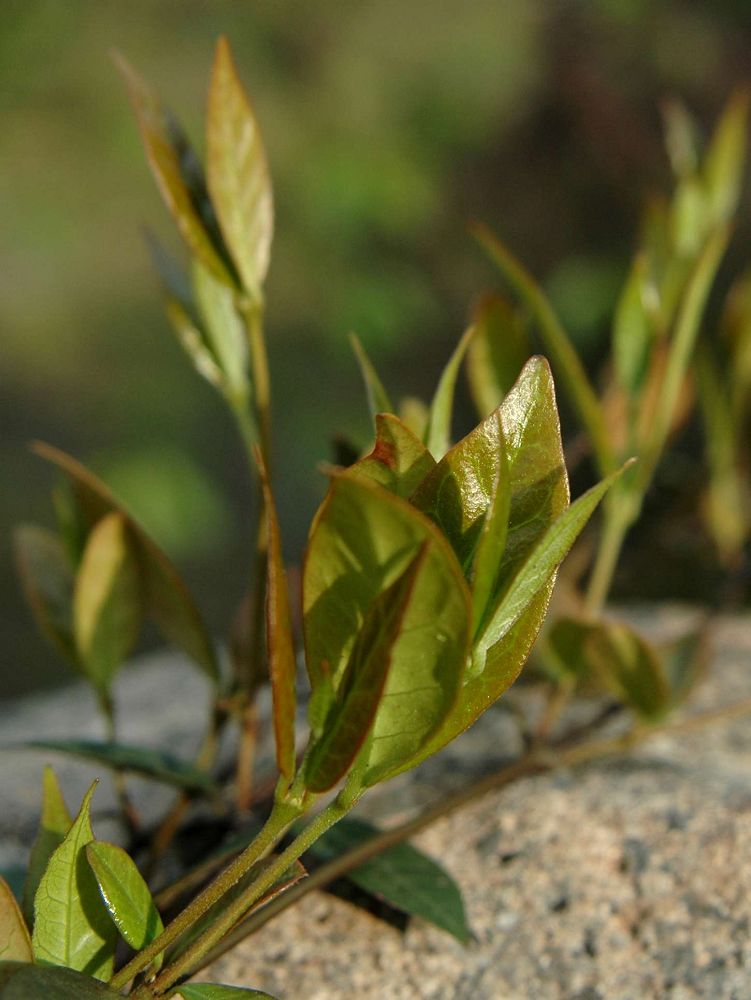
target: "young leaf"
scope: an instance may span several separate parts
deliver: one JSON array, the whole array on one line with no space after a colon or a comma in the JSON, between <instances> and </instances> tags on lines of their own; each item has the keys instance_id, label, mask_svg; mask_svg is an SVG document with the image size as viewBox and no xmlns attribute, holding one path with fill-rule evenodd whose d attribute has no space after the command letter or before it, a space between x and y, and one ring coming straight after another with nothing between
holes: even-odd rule
<instances>
[{"instance_id":1,"label":"young leaf","mask_svg":"<svg viewBox=\"0 0 751 1000\"><path fill-rule=\"evenodd\" d=\"M472 936L468 924L460 891L456 883L440 865L407 842L390 848L365 862L357 868L347 873L346 878L361 889L407 914L421 918L454 936L463 944L467 944ZM362 820L345 818L325 833L312 847L310 853L322 861L328 861L369 840L378 832L377 828Z\"/></svg>"},{"instance_id":2,"label":"young leaf","mask_svg":"<svg viewBox=\"0 0 751 1000\"><path fill-rule=\"evenodd\" d=\"M280 529L273 494L260 449L256 449L255 455L263 488L268 537L267 584L266 591L266 639L272 694L277 766L281 775L290 782L295 770L296 658L292 628L288 588L282 553Z\"/></svg>"},{"instance_id":3,"label":"young leaf","mask_svg":"<svg viewBox=\"0 0 751 1000\"><path fill-rule=\"evenodd\" d=\"M736 93L726 107L714 132L703 166L703 177L709 203L710 215L715 224L722 224L728 221L736 211L741 190L747 141L747 120L751 92L744 88Z\"/></svg>"},{"instance_id":4,"label":"young leaf","mask_svg":"<svg viewBox=\"0 0 751 1000\"><path fill-rule=\"evenodd\" d=\"M399 418L391 414L379 414L375 416L376 432L376 442L371 452L348 468L344 474L349 477L370 479L404 499L410 496L436 465L435 460L422 442L405 425Z\"/></svg>"},{"instance_id":5,"label":"young leaf","mask_svg":"<svg viewBox=\"0 0 751 1000\"><path fill-rule=\"evenodd\" d=\"M108 513L116 511L123 516L133 537L143 582L147 610L163 635L192 658L212 680L218 681L219 669L214 647L198 611L184 583L168 558L125 511L102 482L71 456L47 444L37 443L34 447L35 452L61 469L70 478L79 507L91 526Z\"/></svg>"},{"instance_id":6,"label":"young leaf","mask_svg":"<svg viewBox=\"0 0 751 1000\"><path fill-rule=\"evenodd\" d=\"M248 372L248 343L244 326L237 311L232 290L226 285L216 279L200 260L195 259L192 268L193 288L196 303L206 335L206 343L223 374L226 391L236 398L246 398L250 392Z\"/></svg>"},{"instance_id":7,"label":"young leaf","mask_svg":"<svg viewBox=\"0 0 751 1000\"><path fill-rule=\"evenodd\" d=\"M261 991L224 985L203 983L191 983L181 986L177 992L168 994L176 1000L242 1000L242 998L256 998L256 1000L276 1000L271 995Z\"/></svg>"},{"instance_id":8,"label":"young leaf","mask_svg":"<svg viewBox=\"0 0 751 1000\"><path fill-rule=\"evenodd\" d=\"M374 420L378 413L393 413L393 407L388 395L375 369L359 339L355 334L350 334L350 343L357 359L365 386L370 413Z\"/></svg>"},{"instance_id":9,"label":"young leaf","mask_svg":"<svg viewBox=\"0 0 751 1000\"><path fill-rule=\"evenodd\" d=\"M74 575L62 544L55 535L43 528L32 525L23 525L15 529L13 538L17 568L26 599L33 613L40 631L75 668L80 669L72 628L72 606Z\"/></svg>"},{"instance_id":10,"label":"young leaf","mask_svg":"<svg viewBox=\"0 0 751 1000\"><path fill-rule=\"evenodd\" d=\"M341 476L335 479L314 521L306 554L303 575L304 627L307 665L315 698L322 685L337 694L357 636L372 604L396 580L424 543L429 540L424 567L418 575L393 654L385 689L371 733L359 759L362 782L369 784L406 769L455 701L467 657L470 595L453 552L434 524L406 502L373 483Z\"/></svg>"},{"instance_id":11,"label":"young leaf","mask_svg":"<svg viewBox=\"0 0 751 1000\"><path fill-rule=\"evenodd\" d=\"M100 764L112 769L130 772L151 780L176 787L190 794L214 794L217 789L211 778L205 773L165 752L120 744L85 740L36 740L18 745L22 748L43 750L70 755Z\"/></svg>"},{"instance_id":12,"label":"young leaf","mask_svg":"<svg viewBox=\"0 0 751 1000\"><path fill-rule=\"evenodd\" d=\"M193 319L183 303L171 296L165 296L165 313L178 341L192 362L196 371L212 385L224 392L227 388L225 375L208 345L203 333Z\"/></svg>"},{"instance_id":13,"label":"young leaf","mask_svg":"<svg viewBox=\"0 0 751 1000\"><path fill-rule=\"evenodd\" d=\"M501 429L497 479L485 517L475 551L472 577L473 635L478 630L496 588L508 537L512 495L512 484L510 475L507 448Z\"/></svg>"},{"instance_id":14,"label":"young leaf","mask_svg":"<svg viewBox=\"0 0 751 1000\"><path fill-rule=\"evenodd\" d=\"M321 737L314 743L306 762L305 781L309 790L320 793L329 790L344 776L361 748L372 726L383 695L396 644L401 634L408 606L413 597L418 576L424 567L427 542L396 580L374 600L367 610L338 687L336 701L329 711Z\"/></svg>"},{"instance_id":15,"label":"young leaf","mask_svg":"<svg viewBox=\"0 0 751 1000\"><path fill-rule=\"evenodd\" d=\"M646 304L647 263L644 254L638 254L634 259L627 279L616 307L613 329L613 357L616 374L620 383L632 398L638 394L647 372L650 348L654 339L654 329Z\"/></svg>"},{"instance_id":16,"label":"young leaf","mask_svg":"<svg viewBox=\"0 0 751 1000\"><path fill-rule=\"evenodd\" d=\"M83 972L97 979L107 979L112 972L117 932L102 902L96 881L86 861L85 848L93 839L89 815L90 802L96 783L86 793L79 813L61 845L56 849L40 882L35 899L35 918L32 941L35 961L40 964L57 965Z\"/></svg>"},{"instance_id":17,"label":"young leaf","mask_svg":"<svg viewBox=\"0 0 751 1000\"><path fill-rule=\"evenodd\" d=\"M79 657L88 678L99 691L108 691L115 672L131 652L139 634L142 618L140 574L125 518L114 510L101 519L91 531L76 578L73 606L74 627Z\"/></svg>"},{"instance_id":18,"label":"young leaf","mask_svg":"<svg viewBox=\"0 0 751 1000\"><path fill-rule=\"evenodd\" d=\"M481 302L475 312L472 325L476 331L467 350L467 374L471 395L480 417L485 418L498 407L517 379L527 359L533 353L524 324L519 314L506 299L496 295L489 295Z\"/></svg>"},{"instance_id":19,"label":"young leaf","mask_svg":"<svg viewBox=\"0 0 751 1000\"><path fill-rule=\"evenodd\" d=\"M24 886L23 910L28 926L33 928L34 918L34 900L39 884L53 853L62 843L72 824L72 820L65 803L55 774L51 766L46 766L43 773L43 794L41 818L38 833L31 850L28 870Z\"/></svg>"},{"instance_id":20,"label":"young leaf","mask_svg":"<svg viewBox=\"0 0 751 1000\"><path fill-rule=\"evenodd\" d=\"M240 79L226 37L221 37L217 45L209 93L206 130L207 140L207 173L208 185L223 234L245 288L254 299L259 299L268 268L273 227L273 203L270 179L259 127Z\"/></svg>"},{"instance_id":21,"label":"young leaf","mask_svg":"<svg viewBox=\"0 0 751 1000\"><path fill-rule=\"evenodd\" d=\"M29 931L17 902L9 886L4 878L0 877L0 961L4 962L9 961L32 962L32 949Z\"/></svg>"},{"instance_id":22,"label":"young leaf","mask_svg":"<svg viewBox=\"0 0 751 1000\"><path fill-rule=\"evenodd\" d=\"M549 353L582 423L590 438L600 471L605 475L613 471L615 458L600 403L577 354L544 294L532 277L488 228L480 224L474 224L473 233L534 317L545 347Z\"/></svg>"},{"instance_id":23,"label":"young leaf","mask_svg":"<svg viewBox=\"0 0 751 1000\"><path fill-rule=\"evenodd\" d=\"M442 458L451 445L451 423L453 412L454 391L459 369L465 353L474 334L474 327L470 326L459 342L441 376L431 404L429 419L425 440L429 452L437 459Z\"/></svg>"},{"instance_id":24,"label":"young leaf","mask_svg":"<svg viewBox=\"0 0 751 1000\"><path fill-rule=\"evenodd\" d=\"M120 54L115 54L115 62L125 82L138 123L149 164L165 204L171 213L188 248L219 280L231 285L233 281L217 229L201 168L186 136L173 116L165 109L145 82Z\"/></svg>"},{"instance_id":25,"label":"young leaf","mask_svg":"<svg viewBox=\"0 0 751 1000\"><path fill-rule=\"evenodd\" d=\"M147 885L135 864L126 852L118 846L103 842L91 842L86 847L86 857L97 881L103 900L112 920L123 938L135 951L142 949L161 933L163 925ZM161 967L161 957L153 964L157 968Z\"/></svg>"},{"instance_id":26,"label":"young leaf","mask_svg":"<svg viewBox=\"0 0 751 1000\"><path fill-rule=\"evenodd\" d=\"M70 1000L122 1000L121 995L111 990L103 983L77 971L61 967L38 965L14 962L0 962L0 995L3 1000Z\"/></svg>"}]
</instances>

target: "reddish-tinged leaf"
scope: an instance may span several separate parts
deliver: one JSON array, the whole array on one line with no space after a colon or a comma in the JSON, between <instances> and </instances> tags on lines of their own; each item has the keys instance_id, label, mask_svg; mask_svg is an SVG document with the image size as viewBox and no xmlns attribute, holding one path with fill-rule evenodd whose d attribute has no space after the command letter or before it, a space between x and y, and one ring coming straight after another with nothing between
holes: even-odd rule
<instances>
[{"instance_id":1,"label":"reddish-tinged leaf","mask_svg":"<svg viewBox=\"0 0 751 1000\"><path fill-rule=\"evenodd\" d=\"M372 451L347 469L344 475L356 478L363 477L374 481L396 495L406 498L410 496L436 465L435 460L425 446L400 419L392 414L376 414L376 441Z\"/></svg>"},{"instance_id":2,"label":"reddish-tinged leaf","mask_svg":"<svg viewBox=\"0 0 751 1000\"><path fill-rule=\"evenodd\" d=\"M29 930L24 920L17 902L7 882L0 875L0 961L32 962L32 948Z\"/></svg>"}]
</instances>

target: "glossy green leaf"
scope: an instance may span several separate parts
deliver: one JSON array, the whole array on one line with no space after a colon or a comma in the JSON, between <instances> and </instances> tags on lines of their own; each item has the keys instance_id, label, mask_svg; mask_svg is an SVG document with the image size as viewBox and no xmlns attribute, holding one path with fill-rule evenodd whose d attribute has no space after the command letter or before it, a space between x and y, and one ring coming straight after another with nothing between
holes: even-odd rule
<instances>
[{"instance_id":1,"label":"glossy green leaf","mask_svg":"<svg viewBox=\"0 0 751 1000\"><path fill-rule=\"evenodd\" d=\"M84 740L36 740L16 745L20 748L43 750L78 757L114 769L133 773L148 779L176 787L193 794L213 794L217 789L211 778L205 773L165 752L115 743Z\"/></svg>"},{"instance_id":2,"label":"glossy green leaf","mask_svg":"<svg viewBox=\"0 0 751 1000\"><path fill-rule=\"evenodd\" d=\"M74 574L61 541L52 533L43 528L33 525L22 525L15 529L13 537L17 569L26 599L33 613L39 629L52 644L73 666L80 669L72 627L72 609Z\"/></svg>"},{"instance_id":3,"label":"glossy green leaf","mask_svg":"<svg viewBox=\"0 0 751 1000\"><path fill-rule=\"evenodd\" d=\"M441 376L430 407L429 418L425 441L429 452L437 459L441 459L451 446L451 431L455 386L461 364L474 333L474 327L470 326L459 342Z\"/></svg>"},{"instance_id":4,"label":"glossy green leaf","mask_svg":"<svg viewBox=\"0 0 751 1000\"><path fill-rule=\"evenodd\" d=\"M344 776L360 750L373 724L384 692L396 645L402 633L408 608L413 597L420 572L425 569L427 542L396 580L375 598L367 609L336 693L336 699L327 716L322 734L315 742L306 760L305 782L309 790L318 793L328 791Z\"/></svg>"},{"instance_id":5,"label":"glossy green leaf","mask_svg":"<svg viewBox=\"0 0 751 1000\"><path fill-rule=\"evenodd\" d=\"M188 248L219 280L232 285L232 278L221 242L199 162L187 138L175 119L162 105L143 79L120 55L116 54L115 61L124 79L137 120L149 164L165 204L171 213Z\"/></svg>"},{"instance_id":6,"label":"glossy green leaf","mask_svg":"<svg viewBox=\"0 0 751 1000\"><path fill-rule=\"evenodd\" d=\"M503 569L503 559L508 538L512 496L512 486L506 442L500 429L499 459L496 479L475 550L472 575L473 635L480 627L489 603L497 589L498 578Z\"/></svg>"},{"instance_id":7,"label":"glossy green leaf","mask_svg":"<svg viewBox=\"0 0 751 1000\"><path fill-rule=\"evenodd\" d=\"M72 824L72 820L62 795L60 787L53 769L49 765L44 767L42 809L39 829L31 850L28 870L24 886L23 910L28 926L33 928L34 918L34 900L39 884L53 853L62 843Z\"/></svg>"},{"instance_id":8,"label":"glossy green leaf","mask_svg":"<svg viewBox=\"0 0 751 1000\"><path fill-rule=\"evenodd\" d=\"M475 334L469 345L467 355L467 374L471 395L480 417L484 418L495 410L516 381L526 361L533 352L522 318L506 299L496 295L486 296L476 309L473 319Z\"/></svg>"},{"instance_id":9,"label":"glossy green leaf","mask_svg":"<svg viewBox=\"0 0 751 1000\"><path fill-rule=\"evenodd\" d=\"M650 357L650 349L656 337L647 302L647 262L645 256L640 254L635 257L617 305L614 320L612 342L614 367L619 382L633 398L637 395L644 382Z\"/></svg>"},{"instance_id":10,"label":"glossy green leaf","mask_svg":"<svg viewBox=\"0 0 751 1000\"><path fill-rule=\"evenodd\" d=\"M742 186L747 142L747 121L751 93L747 88L737 91L726 107L717 125L705 157L703 167L703 177L708 199L710 216L716 225L729 221L737 209Z\"/></svg>"},{"instance_id":11,"label":"glossy green leaf","mask_svg":"<svg viewBox=\"0 0 751 1000\"><path fill-rule=\"evenodd\" d=\"M248 398L250 392L248 369L248 343L244 325L236 308L233 291L225 284L217 280L209 270L198 260L194 260L192 271L194 296L205 333L207 345L222 372L225 389L235 400Z\"/></svg>"},{"instance_id":12,"label":"glossy green leaf","mask_svg":"<svg viewBox=\"0 0 751 1000\"><path fill-rule=\"evenodd\" d=\"M0 877L0 961L32 962L32 950L30 934L19 907L10 887L4 878Z\"/></svg>"},{"instance_id":13,"label":"glossy green leaf","mask_svg":"<svg viewBox=\"0 0 751 1000\"><path fill-rule=\"evenodd\" d=\"M35 452L61 469L70 479L80 508L91 525L107 514L116 511L124 516L134 540L145 592L145 603L147 610L164 637L186 652L214 681L218 680L219 668L213 644L197 609L184 583L169 559L127 514L105 485L82 465L67 454L47 444L37 443L34 448Z\"/></svg>"},{"instance_id":14,"label":"glossy green leaf","mask_svg":"<svg viewBox=\"0 0 751 1000\"><path fill-rule=\"evenodd\" d=\"M412 916L416 916L447 932L466 945L472 936L468 925L460 890L449 874L437 863L410 844L404 843L387 849L346 874L346 878L366 892L384 900L392 906ZM338 857L368 841L378 833L378 829L363 820L345 818L325 833L311 848L311 854L325 862Z\"/></svg>"},{"instance_id":15,"label":"glossy green leaf","mask_svg":"<svg viewBox=\"0 0 751 1000\"><path fill-rule=\"evenodd\" d=\"M304 564L303 591L306 657L314 698L323 685L337 694L357 636L374 601L395 582L426 540L429 545L393 653L385 690L370 735L357 763L363 784L370 784L407 768L456 700L467 656L471 597L452 549L434 525L409 504L375 484L342 476L334 480L313 525Z\"/></svg>"},{"instance_id":16,"label":"glossy green leaf","mask_svg":"<svg viewBox=\"0 0 751 1000\"><path fill-rule=\"evenodd\" d=\"M109 914L123 939L136 951L148 945L163 929L163 925L147 885L132 859L121 847L103 842L91 842L86 847L86 857L97 881L102 898ZM161 967L161 957L154 962L155 969Z\"/></svg>"},{"instance_id":17,"label":"glossy green leaf","mask_svg":"<svg viewBox=\"0 0 751 1000\"><path fill-rule=\"evenodd\" d=\"M576 352L542 290L519 262L487 227L477 224L473 228L474 234L535 319L540 335L583 426L589 435L600 471L604 474L612 472L616 463L601 405Z\"/></svg>"},{"instance_id":18,"label":"glossy green leaf","mask_svg":"<svg viewBox=\"0 0 751 1000\"><path fill-rule=\"evenodd\" d=\"M257 998L257 1000L275 1000L271 995L261 991L217 984L199 983L189 983L179 988L178 992L169 994L169 996L184 1000L241 1000L241 998Z\"/></svg>"},{"instance_id":19,"label":"glossy green leaf","mask_svg":"<svg viewBox=\"0 0 751 1000\"><path fill-rule=\"evenodd\" d=\"M120 513L113 511L99 520L90 533L77 574L73 604L74 628L78 653L86 675L99 691L107 691L115 673L132 651L141 628L142 606L140 572L126 520Z\"/></svg>"},{"instance_id":20,"label":"glossy green leaf","mask_svg":"<svg viewBox=\"0 0 751 1000\"><path fill-rule=\"evenodd\" d=\"M258 299L268 269L273 228L273 201L267 162L258 124L245 91L240 81L228 42L223 36L217 45L209 92L206 129L207 141L207 175L208 185L223 234L245 288L253 298Z\"/></svg>"},{"instance_id":21,"label":"glossy green leaf","mask_svg":"<svg viewBox=\"0 0 751 1000\"><path fill-rule=\"evenodd\" d=\"M267 471L262 460L260 450L256 449L256 458L263 488L268 540L266 603L266 643L272 694L277 766L281 775L289 781L293 779L296 758L295 739L296 695L296 658L287 581L282 552L281 536L275 502Z\"/></svg>"},{"instance_id":22,"label":"glossy green leaf","mask_svg":"<svg viewBox=\"0 0 751 1000\"><path fill-rule=\"evenodd\" d=\"M344 474L349 477L370 479L400 497L407 498L413 493L436 465L435 460L420 439L395 415L378 413L375 418L376 432L376 442L371 452L348 468Z\"/></svg>"},{"instance_id":23,"label":"glossy green leaf","mask_svg":"<svg viewBox=\"0 0 751 1000\"><path fill-rule=\"evenodd\" d=\"M350 342L358 363L365 386L369 409L374 420L378 413L393 413L394 409L387 393L372 363L360 341L355 334L350 334Z\"/></svg>"},{"instance_id":24,"label":"glossy green leaf","mask_svg":"<svg viewBox=\"0 0 751 1000\"><path fill-rule=\"evenodd\" d=\"M61 845L56 849L40 882L35 898L35 919L32 939L35 962L60 966L83 972L97 979L107 979L112 972L117 932L103 904L96 881L86 860L85 848L93 839L89 815L90 801L96 786L95 782L86 794L79 813Z\"/></svg>"},{"instance_id":25,"label":"glossy green leaf","mask_svg":"<svg viewBox=\"0 0 751 1000\"><path fill-rule=\"evenodd\" d=\"M103 983L79 972L61 967L23 964L15 962L0 962L0 997L4 1000L87 1000L121 1000L121 995L111 990Z\"/></svg>"}]
</instances>

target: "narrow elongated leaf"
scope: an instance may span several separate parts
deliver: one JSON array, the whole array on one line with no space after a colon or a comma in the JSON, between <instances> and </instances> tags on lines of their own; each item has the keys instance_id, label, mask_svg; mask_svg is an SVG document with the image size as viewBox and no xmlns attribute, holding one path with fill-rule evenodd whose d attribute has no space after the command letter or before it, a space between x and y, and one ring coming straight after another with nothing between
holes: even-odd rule
<instances>
[{"instance_id":1,"label":"narrow elongated leaf","mask_svg":"<svg viewBox=\"0 0 751 1000\"><path fill-rule=\"evenodd\" d=\"M655 334L646 301L647 262L643 255L636 255L616 308L613 330L613 354L615 370L620 383L632 397L638 393L644 381L648 367L650 350Z\"/></svg>"},{"instance_id":2,"label":"narrow elongated leaf","mask_svg":"<svg viewBox=\"0 0 751 1000\"><path fill-rule=\"evenodd\" d=\"M546 349L549 353L584 428L589 434L601 474L611 473L616 463L600 403L577 354L542 290L519 262L487 227L475 223L473 233L533 316Z\"/></svg>"},{"instance_id":3,"label":"narrow elongated leaf","mask_svg":"<svg viewBox=\"0 0 751 1000\"><path fill-rule=\"evenodd\" d=\"M711 216L716 225L727 222L737 209L742 183L747 141L747 121L751 92L745 88L736 93L725 109L716 128L705 158L703 172Z\"/></svg>"},{"instance_id":4,"label":"narrow elongated leaf","mask_svg":"<svg viewBox=\"0 0 751 1000\"><path fill-rule=\"evenodd\" d=\"M430 543L394 649L385 689L371 732L358 761L362 781L367 785L406 768L455 702L467 656L471 597L453 552L434 524L406 502L373 483L344 476L335 479L314 522L305 559L303 578L304 623L306 658L314 696L323 685L330 685L330 692L337 693L354 645L372 602L393 584L426 541Z\"/></svg>"},{"instance_id":5,"label":"narrow elongated leaf","mask_svg":"<svg viewBox=\"0 0 751 1000\"><path fill-rule=\"evenodd\" d=\"M120 55L116 53L115 62L124 79L137 120L149 164L165 204L171 213L188 248L221 281L232 285L233 279L225 258L226 252L222 246L200 164L185 134L175 119L162 105L146 83Z\"/></svg>"},{"instance_id":6,"label":"narrow elongated leaf","mask_svg":"<svg viewBox=\"0 0 751 1000\"><path fill-rule=\"evenodd\" d=\"M281 775L291 782L295 769L296 661L288 588L282 553L281 536L274 498L266 469L258 448L255 454L262 483L268 535L267 581L266 594L266 642L272 693L277 766Z\"/></svg>"},{"instance_id":7,"label":"narrow elongated leaf","mask_svg":"<svg viewBox=\"0 0 751 1000\"><path fill-rule=\"evenodd\" d=\"M65 803L55 774L51 766L45 766L43 774L43 793L41 819L39 829L31 850L28 870L24 886L23 911L28 926L33 928L34 918L34 900L39 884L53 853L62 843L72 824L72 820Z\"/></svg>"},{"instance_id":8,"label":"narrow elongated leaf","mask_svg":"<svg viewBox=\"0 0 751 1000\"><path fill-rule=\"evenodd\" d=\"M228 42L223 36L217 45L209 93L206 130L207 140L207 173L208 185L224 238L246 289L256 300L260 297L262 285L268 269L273 228L273 200L267 163L258 125L246 93L240 81Z\"/></svg>"},{"instance_id":9,"label":"narrow elongated leaf","mask_svg":"<svg viewBox=\"0 0 751 1000\"><path fill-rule=\"evenodd\" d=\"M394 409L387 393L372 363L359 339L355 334L350 334L350 342L360 368L361 374L365 385L368 404L371 415L374 420L378 413L393 413Z\"/></svg>"},{"instance_id":10,"label":"narrow elongated leaf","mask_svg":"<svg viewBox=\"0 0 751 1000\"><path fill-rule=\"evenodd\" d=\"M233 290L217 279L197 258L193 263L192 272L194 296L203 324L207 343L223 374L226 388L236 399L246 398L250 392L248 372L248 343L244 326L236 308Z\"/></svg>"},{"instance_id":11,"label":"narrow elongated leaf","mask_svg":"<svg viewBox=\"0 0 751 1000\"><path fill-rule=\"evenodd\" d=\"M441 459L451 446L451 425L453 412L454 392L460 366L474 333L474 327L470 326L461 339L453 353L440 378L435 394L431 403L429 419L425 440L428 450L437 459Z\"/></svg>"},{"instance_id":12,"label":"narrow elongated leaf","mask_svg":"<svg viewBox=\"0 0 751 1000\"><path fill-rule=\"evenodd\" d=\"M29 931L17 902L8 884L4 878L0 877L0 961L32 962L32 949Z\"/></svg>"},{"instance_id":13,"label":"narrow elongated leaf","mask_svg":"<svg viewBox=\"0 0 751 1000\"><path fill-rule=\"evenodd\" d=\"M473 634L477 631L485 615L489 602L497 588L497 581L502 568L508 534L512 495L512 488L506 444L501 429L500 434L499 462L496 481L475 551L472 580Z\"/></svg>"},{"instance_id":14,"label":"narrow elongated leaf","mask_svg":"<svg viewBox=\"0 0 751 1000\"><path fill-rule=\"evenodd\" d=\"M347 469L345 475L357 478L365 477L374 481L396 495L407 498L415 491L436 465L435 460L422 442L399 418L391 414L379 414L375 416L376 432L376 441L372 451Z\"/></svg>"},{"instance_id":15,"label":"narrow elongated leaf","mask_svg":"<svg viewBox=\"0 0 751 1000\"><path fill-rule=\"evenodd\" d=\"M472 938L459 888L449 874L437 863L410 844L402 843L382 852L348 873L346 878L366 892L388 902L392 906L410 915L419 917L447 932L465 944ZM311 848L311 853L323 861L331 860L366 842L378 833L378 829L363 820L346 818L327 831Z\"/></svg>"},{"instance_id":16,"label":"narrow elongated leaf","mask_svg":"<svg viewBox=\"0 0 751 1000\"><path fill-rule=\"evenodd\" d=\"M177 993L170 993L171 997L184 1000L241 1000L241 998L256 998L256 1000L276 1000L271 995L261 991L251 989L207 983L190 983L182 986Z\"/></svg>"},{"instance_id":17,"label":"narrow elongated leaf","mask_svg":"<svg viewBox=\"0 0 751 1000\"><path fill-rule=\"evenodd\" d=\"M198 611L183 581L167 557L126 512L103 483L75 459L58 449L38 442L34 447L35 452L61 469L70 478L79 507L91 525L107 514L116 511L124 516L134 539L145 591L145 601L148 612L164 637L186 652L214 682L219 678L219 670L215 650Z\"/></svg>"},{"instance_id":18,"label":"narrow elongated leaf","mask_svg":"<svg viewBox=\"0 0 751 1000\"><path fill-rule=\"evenodd\" d=\"M102 898L111 918L124 940L136 951L146 947L163 929L163 925L147 885L135 864L126 852L118 846L103 842L91 842L86 847L86 857L97 881ZM161 968L161 956L154 962L154 967Z\"/></svg>"},{"instance_id":19,"label":"narrow elongated leaf","mask_svg":"<svg viewBox=\"0 0 751 1000\"><path fill-rule=\"evenodd\" d=\"M306 786L313 792L324 792L333 787L345 774L360 750L374 721L384 691L396 644L402 631L408 607L413 597L418 576L424 567L427 542L397 579L375 599L367 610L337 691L337 699L328 714L322 735L315 743L306 763Z\"/></svg>"},{"instance_id":20,"label":"narrow elongated leaf","mask_svg":"<svg viewBox=\"0 0 751 1000\"><path fill-rule=\"evenodd\" d=\"M79 656L88 679L101 691L108 690L114 674L131 652L140 632L142 617L142 606L140 573L126 521L120 513L113 511L96 523L89 536L76 579L73 605L75 637Z\"/></svg>"},{"instance_id":21,"label":"narrow elongated leaf","mask_svg":"<svg viewBox=\"0 0 751 1000\"><path fill-rule=\"evenodd\" d=\"M115 743L84 740L37 740L15 745L19 748L43 750L74 756L117 770L134 773L145 778L176 787L190 793L213 794L217 789L211 778L203 772L165 752Z\"/></svg>"},{"instance_id":22,"label":"narrow elongated leaf","mask_svg":"<svg viewBox=\"0 0 751 1000\"><path fill-rule=\"evenodd\" d=\"M35 919L32 939L35 962L60 966L83 972L97 979L107 979L112 972L117 933L102 902L96 881L86 861L85 848L93 839L89 815L90 802L96 783L86 793L79 813L61 845L56 849L40 882L35 899Z\"/></svg>"},{"instance_id":23,"label":"narrow elongated leaf","mask_svg":"<svg viewBox=\"0 0 751 1000\"><path fill-rule=\"evenodd\" d=\"M168 295L165 299L165 313L180 344L190 359L196 371L212 385L225 393L227 390L227 380L213 353L206 342L206 338L182 302Z\"/></svg>"},{"instance_id":24,"label":"narrow elongated leaf","mask_svg":"<svg viewBox=\"0 0 751 1000\"><path fill-rule=\"evenodd\" d=\"M61 541L52 533L43 528L33 525L22 525L15 530L13 538L17 568L25 596L40 630L53 645L73 666L80 669L72 627L72 606L74 575Z\"/></svg>"},{"instance_id":25,"label":"narrow elongated leaf","mask_svg":"<svg viewBox=\"0 0 751 1000\"><path fill-rule=\"evenodd\" d=\"M495 410L516 381L526 361L533 352L522 318L506 299L496 295L486 297L479 305L473 317L474 335L467 350L467 374L471 395L480 417L484 418Z\"/></svg>"},{"instance_id":26,"label":"narrow elongated leaf","mask_svg":"<svg viewBox=\"0 0 751 1000\"><path fill-rule=\"evenodd\" d=\"M84 974L67 968L11 962L0 962L0 995L3 1000L86 1000L121 1000L121 995L111 990L103 983Z\"/></svg>"}]
</instances>

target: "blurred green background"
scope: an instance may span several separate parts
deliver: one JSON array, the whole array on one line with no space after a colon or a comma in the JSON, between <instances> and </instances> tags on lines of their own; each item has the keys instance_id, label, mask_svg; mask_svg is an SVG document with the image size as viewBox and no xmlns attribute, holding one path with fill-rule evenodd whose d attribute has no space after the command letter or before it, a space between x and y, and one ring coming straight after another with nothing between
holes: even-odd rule
<instances>
[{"instance_id":1,"label":"blurred green background","mask_svg":"<svg viewBox=\"0 0 751 1000\"><path fill-rule=\"evenodd\" d=\"M0 610L4 639L0 673L0 698L68 677L38 636L18 592L11 561L10 527L23 519L51 523L50 471L25 448L33 437L51 441L92 465L124 498L183 569L217 635L224 633L247 579L250 556L247 534L248 480L235 430L212 391L195 375L166 326L140 230L146 222L169 244L173 229L148 173L129 106L107 53L117 47L153 83L199 141L212 45L220 32L228 34L263 128L273 172L277 223L268 294L268 335L273 379L277 492L289 559L297 559L325 480L315 470L338 431L367 444L368 417L346 334L356 329L395 394L428 395L478 296L495 277L465 232L471 217L489 221L545 284L586 357L594 365L605 349L609 317L633 244L644 195L669 183L658 107L666 96L680 95L708 129L735 84L751 77L751 6L743 0L706 3L609 0L546 3L534 0L316 0L3 0L0 39L0 199L1 459ZM733 251L741 264L749 241L747 203Z\"/></svg>"}]
</instances>

